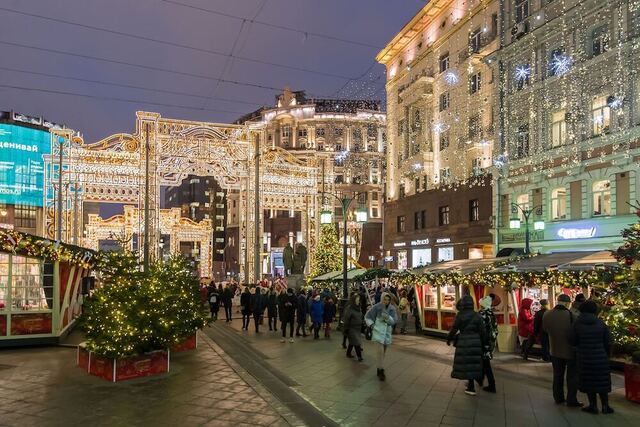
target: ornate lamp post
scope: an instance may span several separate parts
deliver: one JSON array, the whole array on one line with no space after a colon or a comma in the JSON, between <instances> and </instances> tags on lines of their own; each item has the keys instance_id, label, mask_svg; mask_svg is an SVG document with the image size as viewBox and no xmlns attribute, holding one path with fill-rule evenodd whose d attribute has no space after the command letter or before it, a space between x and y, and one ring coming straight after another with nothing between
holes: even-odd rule
<instances>
[{"instance_id":1,"label":"ornate lamp post","mask_svg":"<svg viewBox=\"0 0 640 427\"><path fill-rule=\"evenodd\" d=\"M511 203L511 210L512 214L522 213L525 225L525 254L530 254L530 233L529 224L532 213L539 217L542 215L542 205L530 209L526 209L515 203ZM510 219L509 225L511 229L519 229L521 225L521 221L519 217L515 216ZM538 231L540 230L544 230L545 225L544 220L538 219L534 221L534 230Z\"/></svg>"}]
</instances>

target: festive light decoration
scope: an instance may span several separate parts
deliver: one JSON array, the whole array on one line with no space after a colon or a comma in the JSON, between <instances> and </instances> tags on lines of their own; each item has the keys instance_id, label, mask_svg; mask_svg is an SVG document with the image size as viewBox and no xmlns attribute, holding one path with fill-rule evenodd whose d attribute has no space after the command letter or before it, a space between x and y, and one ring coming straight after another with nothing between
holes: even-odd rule
<instances>
[{"instance_id":1,"label":"festive light decoration","mask_svg":"<svg viewBox=\"0 0 640 427\"><path fill-rule=\"evenodd\" d=\"M561 76L567 73L570 69L572 65L573 61L571 57L567 55L563 54L557 54L553 56L551 63L551 68L555 75Z\"/></svg>"},{"instance_id":2,"label":"festive light decoration","mask_svg":"<svg viewBox=\"0 0 640 427\"><path fill-rule=\"evenodd\" d=\"M449 85L451 86L455 85L459 82L460 78L454 71L450 70L445 73L444 78L445 82Z\"/></svg>"},{"instance_id":3,"label":"festive light decoration","mask_svg":"<svg viewBox=\"0 0 640 427\"><path fill-rule=\"evenodd\" d=\"M526 81L531 75L531 68L529 64L525 64L517 67L516 66L515 74L515 78L520 81Z\"/></svg>"},{"instance_id":4,"label":"festive light decoration","mask_svg":"<svg viewBox=\"0 0 640 427\"><path fill-rule=\"evenodd\" d=\"M312 255L311 272L309 276L310 279L334 271L342 270L342 250L341 245L338 240L338 234L333 224L323 224L320 228L320 234L318 244L316 250Z\"/></svg>"}]
</instances>

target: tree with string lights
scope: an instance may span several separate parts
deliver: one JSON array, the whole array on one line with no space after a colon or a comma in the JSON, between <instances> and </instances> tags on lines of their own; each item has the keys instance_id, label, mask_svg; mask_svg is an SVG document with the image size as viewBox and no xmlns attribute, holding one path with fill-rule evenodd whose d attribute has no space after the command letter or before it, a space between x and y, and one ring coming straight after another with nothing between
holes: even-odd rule
<instances>
[{"instance_id":1,"label":"tree with string lights","mask_svg":"<svg viewBox=\"0 0 640 427\"><path fill-rule=\"evenodd\" d=\"M310 279L333 271L338 271L342 269L342 254L337 232L333 225L324 223L321 227L319 240L315 250L312 256Z\"/></svg>"}]
</instances>

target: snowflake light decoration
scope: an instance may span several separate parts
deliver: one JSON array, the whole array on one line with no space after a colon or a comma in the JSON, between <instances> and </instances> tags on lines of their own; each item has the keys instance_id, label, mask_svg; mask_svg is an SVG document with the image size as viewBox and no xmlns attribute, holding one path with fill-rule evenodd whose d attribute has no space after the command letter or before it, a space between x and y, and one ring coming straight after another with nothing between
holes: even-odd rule
<instances>
[{"instance_id":1,"label":"snowflake light decoration","mask_svg":"<svg viewBox=\"0 0 640 427\"><path fill-rule=\"evenodd\" d=\"M519 81L526 81L531 75L531 68L529 64L522 64L524 65L519 65L515 70L515 78Z\"/></svg>"},{"instance_id":2,"label":"snowflake light decoration","mask_svg":"<svg viewBox=\"0 0 640 427\"><path fill-rule=\"evenodd\" d=\"M570 69L572 65L572 59L570 56L562 54L555 54L551 62L551 67L555 75L561 76L567 73Z\"/></svg>"},{"instance_id":3,"label":"snowflake light decoration","mask_svg":"<svg viewBox=\"0 0 640 427\"><path fill-rule=\"evenodd\" d=\"M615 96L610 100L609 104L608 104L611 109L619 109L621 106L622 108L624 98L622 97Z\"/></svg>"},{"instance_id":4,"label":"snowflake light decoration","mask_svg":"<svg viewBox=\"0 0 640 427\"><path fill-rule=\"evenodd\" d=\"M349 151L348 150L344 150L336 154L336 160L341 162L345 160L348 156L349 155Z\"/></svg>"},{"instance_id":5,"label":"snowflake light decoration","mask_svg":"<svg viewBox=\"0 0 640 427\"><path fill-rule=\"evenodd\" d=\"M446 130L446 125L440 122L436 122L438 123L434 123L433 127L433 131L435 134L439 134Z\"/></svg>"},{"instance_id":6,"label":"snowflake light decoration","mask_svg":"<svg viewBox=\"0 0 640 427\"><path fill-rule=\"evenodd\" d=\"M454 85L458 83L459 81L459 76L454 72L450 70L445 73L444 78L445 82L450 85Z\"/></svg>"}]
</instances>

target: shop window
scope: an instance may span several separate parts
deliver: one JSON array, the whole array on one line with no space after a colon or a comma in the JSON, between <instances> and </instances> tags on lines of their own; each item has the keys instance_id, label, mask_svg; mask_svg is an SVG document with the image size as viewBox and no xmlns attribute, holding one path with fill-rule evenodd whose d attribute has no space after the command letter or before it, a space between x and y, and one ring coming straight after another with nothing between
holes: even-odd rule
<instances>
[{"instance_id":1,"label":"shop window","mask_svg":"<svg viewBox=\"0 0 640 427\"><path fill-rule=\"evenodd\" d=\"M611 120L610 108L607 102L607 96L597 96L593 98L592 107L592 117L593 125L592 132L595 137L609 132L610 128Z\"/></svg>"},{"instance_id":2,"label":"shop window","mask_svg":"<svg viewBox=\"0 0 640 427\"><path fill-rule=\"evenodd\" d=\"M609 42L610 38L608 25L606 24L592 30L591 35L591 42L592 54L594 57L604 53L609 50Z\"/></svg>"},{"instance_id":3,"label":"shop window","mask_svg":"<svg viewBox=\"0 0 640 427\"><path fill-rule=\"evenodd\" d=\"M404 270L408 268L407 252L408 251L404 250L402 251L398 251L397 258L397 266L399 270Z\"/></svg>"},{"instance_id":4,"label":"shop window","mask_svg":"<svg viewBox=\"0 0 640 427\"><path fill-rule=\"evenodd\" d=\"M438 258L439 262L454 260L454 249L451 245L446 247L442 247L438 248Z\"/></svg>"},{"instance_id":5,"label":"shop window","mask_svg":"<svg viewBox=\"0 0 640 427\"><path fill-rule=\"evenodd\" d=\"M515 0L515 19L516 23L519 23L525 20L529 15L529 0Z\"/></svg>"},{"instance_id":6,"label":"shop window","mask_svg":"<svg viewBox=\"0 0 640 427\"><path fill-rule=\"evenodd\" d=\"M43 268L43 263L39 259L17 256L13 256L12 263L11 286L11 309L15 311L38 310L50 310L53 306L53 269L50 263L46 269Z\"/></svg>"},{"instance_id":7,"label":"shop window","mask_svg":"<svg viewBox=\"0 0 640 427\"><path fill-rule=\"evenodd\" d=\"M412 252L412 268L415 268L431 264L431 249L413 249Z\"/></svg>"},{"instance_id":8,"label":"shop window","mask_svg":"<svg viewBox=\"0 0 640 427\"><path fill-rule=\"evenodd\" d=\"M423 285L424 295L424 308L430 308L437 309L437 295L438 287L434 285Z\"/></svg>"},{"instance_id":9,"label":"shop window","mask_svg":"<svg viewBox=\"0 0 640 427\"><path fill-rule=\"evenodd\" d=\"M9 269L10 255L6 253L0 253L0 312L6 311L8 308L9 300L8 296L9 288Z\"/></svg>"},{"instance_id":10,"label":"shop window","mask_svg":"<svg viewBox=\"0 0 640 427\"><path fill-rule=\"evenodd\" d=\"M449 206L440 206L439 209L439 225L442 226L449 225L450 221L450 210Z\"/></svg>"},{"instance_id":11,"label":"shop window","mask_svg":"<svg viewBox=\"0 0 640 427\"><path fill-rule=\"evenodd\" d=\"M397 216L397 232L402 233L400 232L405 232L405 216L403 215L399 216Z\"/></svg>"},{"instance_id":12,"label":"shop window","mask_svg":"<svg viewBox=\"0 0 640 427\"><path fill-rule=\"evenodd\" d=\"M592 189L593 201L593 216L610 215L611 213L611 190L610 181L606 180L598 181L593 183Z\"/></svg>"},{"instance_id":13,"label":"shop window","mask_svg":"<svg viewBox=\"0 0 640 427\"><path fill-rule=\"evenodd\" d=\"M440 288L441 298L440 296L441 302L441 309L448 310L455 310L455 305L457 300L456 289L456 285L441 285ZM439 248L439 255L441 250L445 248Z\"/></svg>"},{"instance_id":14,"label":"shop window","mask_svg":"<svg viewBox=\"0 0 640 427\"><path fill-rule=\"evenodd\" d=\"M440 112L444 111L448 109L450 104L450 94L448 91L441 94L440 93L439 102L439 110Z\"/></svg>"},{"instance_id":15,"label":"shop window","mask_svg":"<svg viewBox=\"0 0 640 427\"><path fill-rule=\"evenodd\" d=\"M551 207L552 219L556 220L561 219L565 219L567 211L566 208L566 189L563 187L555 189L551 191Z\"/></svg>"},{"instance_id":16,"label":"shop window","mask_svg":"<svg viewBox=\"0 0 640 427\"><path fill-rule=\"evenodd\" d=\"M566 111L563 109L552 113L551 120L551 137L552 147L557 147L565 144L567 135L566 124Z\"/></svg>"},{"instance_id":17,"label":"shop window","mask_svg":"<svg viewBox=\"0 0 640 427\"><path fill-rule=\"evenodd\" d=\"M479 221L480 219L479 204L479 200L478 199L474 199L469 201L469 221L473 222L475 221Z\"/></svg>"},{"instance_id":18,"label":"shop window","mask_svg":"<svg viewBox=\"0 0 640 427\"><path fill-rule=\"evenodd\" d=\"M449 54L447 53L440 56L439 61L439 69L440 73L442 73L449 69L450 62L449 61Z\"/></svg>"},{"instance_id":19,"label":"shop window","mask_svg":"<svg viewBox=\"0 0 640 427\"><path fill-rule=\"evenodd\" d=\"M474 94L481 90L481 71L470 76L469 81L469 86L470 94Z\"/></svg>"},{"instance_id":20,"label":"shop window","mask_svg":"<svg viewBox=\"0 0 640 427\"><path fill-rule=\"evenodd\" d=\"M19 228L36 228L36 215L37 209L34 205L20 203L15 205L14 212L15 226Z\"/></svg>"}]
</instances>

